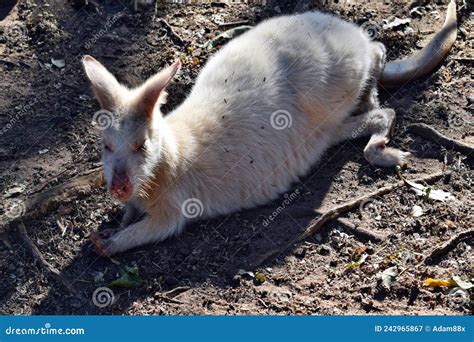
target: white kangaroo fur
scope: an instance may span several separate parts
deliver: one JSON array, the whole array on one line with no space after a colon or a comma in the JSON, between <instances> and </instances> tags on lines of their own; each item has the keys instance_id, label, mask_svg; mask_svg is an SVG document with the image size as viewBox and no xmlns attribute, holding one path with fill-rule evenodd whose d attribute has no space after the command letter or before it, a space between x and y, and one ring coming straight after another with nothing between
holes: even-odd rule
<instances>
[{"instance_id":1,"label":"white kangaroo fur","mask_svg":"<svg viewBox=\"0 0 474 342\"><path fill-rule=\"evenodd\" d=\"M264 204L275 199L310 169L330 146L347 139L370 135L370 139L364 151L365 158L374 165L387 167L402 163L407 153L387 147L395 116L393 109L380 109L377 97L377 82L385 65L385 49L382 44L370 40L359 27L327 14L311 12L270 19L231 41L210 59L199 75L190 94L180 106L163 118L159 106L164 100L164 89L180 68L179 60L137 88L131 90L122 85L98 62L90 56L84 56L83 63L95 94L103 109L113 112L116 117L112 125L103 131L104 150L103 155L105 178L115 197L125 202L126 212L120 229L110 236L94 233L91 238L99 254L109 256L144 244L157 242L182 231L187 222L196 218L209 218Z\"/></svg>"}]
</instances>

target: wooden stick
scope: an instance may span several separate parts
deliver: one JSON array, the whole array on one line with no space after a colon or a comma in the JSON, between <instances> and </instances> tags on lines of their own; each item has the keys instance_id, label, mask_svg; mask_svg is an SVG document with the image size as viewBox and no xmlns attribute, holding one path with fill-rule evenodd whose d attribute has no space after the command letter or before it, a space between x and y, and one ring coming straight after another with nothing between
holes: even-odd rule
<instances>
[{"instance_id":1,"label":"wooden stick","mask_svg":"<svg viewBox=\"0 0 474 342\"><path fill-rule=\"evenodd\" d=\"M98 168L91 169L78 176L74 177L65 183L60 184L47 190L33 196L25 203L25 215L36 217L41 214L45 214L50 210L66 200L70 200L79 196L88 194L97 188L101 186L104 182L102 174L102 167L96 167Z\"/></svg>"},{"instance_id":2,"label":"wooden stick","mask_svg":"<svg viewBox=\"0 0 474 342\"><path fill-rule=\"evenodd\" d=\"M467 156L470 156L474 151L474 147L462 142L449 138L436 130L432 127L428 125L422 123L418 123L407 126L408 130L415 134L427 139L431 140L439 144L447 149L451 149L462 153Z\"/></svg>"},{"instance_id":3,"label":"wooden stick","mask_svg":"<svg viewBox=\"0 0 474 342\"><path fill-rule=\"evenodd\" d=\"M377 190L351 201L344 203L329 210L324 213L318 218L311 221L304 232L294 238L288 243L281 248L277 248L267 253L257 262L256 266L260 265L270 258L283 252L291 247L295 244L308 238L321 230L327 222L338 218L342 214L360 206L360 204L369 199L381 196L391 192L396 189L402 187L405 183L404 179L394 184L380 188ZM414 182L427 182L434 181L450 173L451 172L439 172L425 176L412 180Z\"/></svg>"},{"instance_id":4,"label":"wooden stick","mask_svg":"<svg viewBox=\"0 0 474 342\"><path fill-rule=\"evenodd\" d=\"M379 234L372 231L355 225L345 218L337 218L336 221L344 225L344 229L348 231L350 233L358 237L366 240L370 240L376 242L381 242L386 240L387 236L384 234Z\"/></svg>"},{"instance_id":5,"label":"wooden stick","mask_svg":"<svg viewBox=\"0 0 474 342\"><path fill-rule=\"evenodd\" d=\"M452 59L457 61L466 62L474 62L474 58L464 57L453 57Z\"/></svg>"},{"instance_id":6,"label":"wooden stick","mask_svg":"<svg viewBox=\"0 0 474 342\"><path fill-rule=\"evenodd\" d=\"M35 259L39 262L40 266L47 272L50 277L61 283L73 294L78 298L82 298L79 292L73 287L72 282L65 278L58 269L51 265L44 257L38 248L34 243L29 236L23 223L19 223L18 228L19 232L22 238L26 243Z\"/></svg>"},{"instance_id":7,"label":"wooden stick","mask_svg":"<svg viewBox=\"0 0 474 342\"><path fill-rule=\"evenodd\" d=\"M228 22L219 24L219 27L224 27L237 26L246 25L250 22L248 20L244 20L242 21Z\"/></svg>"},{"instance_id":8,"label":"wooden stick","mask_svg":"<svg viewBox=\"0 0 474 342\"><path fill-rule=\"evenodd\" d=\"M31 217L35 218L45 214L56 208L62 203L69 201L80 196L85 196L104 184L104 181L102 173L102 167L98 167L86 171L80 175L74 177L68 181L36 194L31 197L30 199L24 200L23 205L24 209L21 216L13 218L4 222L0 222L0 226L6 226L15 220L25 217Z\"/></svg>"},{"instance_id":9,"label":"wooden stick","mask_svg":"<svg viewBox=\"0 0 474 342\"><path fill-rule=\"evenodd\" d=\"M375 242L379 242L383 241L387 238L385 235L379 234L374 232L355 225L348 220L343 218L337 218L336 222L342 225L344 229L348 231L352 234L362 239L371 240ZM324 214L321 211L298 205L294 205L284 209L281 213L289 216L294 219L314 217L316 215L320 215ZM254 211L256 212L254 213L263 216L267 216L276 211L274 207L258 207L254 209L250 209L248 213Z\"/></svg>"},{"instance_id":10,"label":"wooden stick","mask_svg":"<svg viewBox=\"0 0 474 342\"><path fill-rule=\"evenodd\" d=\"M474 239L474 228L466 231L461 232L454 236L442 245L442 246L434 248L431 252L429 256L425 258L424 263L428 265L434 264L436 260L456 247L460 242L472 239Z\"/></svg>"},{"instance_id":11,"label":"wooden stick","mask_svg":"<svg viewBox=\"0 0 474 342\"><path fill-rule=\"evenodd\" d=\"M165 19L161 18L157 20L166 27L168 32L172 37L171 38L177 41L180 45L184 46L185 44L184 40L182 39L180 35L175 32L175 31L171 26Z\"/></svg>"},{"instance_id":12,"label":"wooden stick","mask_svg":"<svg viewBox=\"0 0 474 342\"><path fill-rule=\"evenodd\" d=\"M191 289L190 288L189 286L180 286L182 287L177 287L169 291L160 294L163 296L165 296L169 298L173 298Z\"/></svg>"},{"instance_id":13,"label":"wooden stick","mask_svg":"<svg viewBox=\"0 0 474 342\"><path fill-rule=\"evenodd\" d=\"M0 58L0 63L2 63L12 66L20 66L20 64L16 61L14 61L6 59Z\"/></svg>"}]
</instances>

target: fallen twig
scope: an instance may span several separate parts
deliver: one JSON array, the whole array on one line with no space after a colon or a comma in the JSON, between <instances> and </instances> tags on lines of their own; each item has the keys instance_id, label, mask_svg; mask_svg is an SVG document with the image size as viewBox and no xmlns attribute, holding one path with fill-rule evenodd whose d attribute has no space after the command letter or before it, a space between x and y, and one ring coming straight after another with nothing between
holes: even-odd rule
<instances>
[{"instance_id":1,"label":"fallen twig","mask_svg":"<svg viewBox=\"0 0 474 342\"><path fill-rule=\"evenodd\" d=\"M44 189L47 185L54 181L68 170L66 168L55 175L51 177L50 177L40 184L33 188L33 190L31 191L31 195L32 194L39 192Z\"/></svg>"},{"instance_id":2,"label":"fallen twig","mask_svg":"<svg viewBox=\"0 0 474 342\"><path fill-rule=\"evenodd\" d=\"M470 239L474 239L474 229L461 232L454 236L442 245L442 246L434 248L431 252L429 256L425 258L424 263L428 265L434 264L436 260L456 247L460 242L465 241Z\"/></svg>"},{"instance_id":3,"label":"fallen twig","mask_svg":"<svg viewBox=\"0 0 474 342\"><path fill-rule=\"evenodd\" d=\"M466 62L474 62L474 58L464 57L453 57L452 59L457 61Z\"/></svg>"},{"instance_id":4,"label":"fallen twig","mask_svg":"<svg viewBox=\"0 0 474 342\"><path fill-rule=\"evenodd\" d=\"M22 238L26 243L34 257L38 261L40 265L48 274L48 275L61 283L73 294L78 298L83 298L80 294L73 286L71 282L62 275L60 271L50 264L44 257L38 248L34 243L29 236L23 223L19 223L18 228L19 232Z\"/></svg>"},{"instance_id":5,"label":"fallen twig","mask_svg":"<svg viewBox=\"0 0 474 342\"><path fill-rule=\"evenodd\" d=\"M365 240L370 240L376 242L380 242L386 239L385 235L378 234L374 232L355 225L348 220L343 218L337 218L336 222L342 225L345 230L358 237ZM307 218L316 216L314 214L320 215L324 214L321 211L302 206L295 205L284 209L281 213L289 216L294 219ZM254 210L259 212L260 215L264 216L271 215L275 211L275 207L268 207L263 209L259 207Z\"/></svg>"},{"instance_id":6,"label":"fallen twig","mask_svg":"<svg viewBox=\"0 0 474 342\"><path fill-rule=\"evenodd\" d=\"M179 286L181 287L177 287L169 291L161 293L162 296L165 296L169 298L173 298L189 290L191 288L187 286Z\"/></svg>"},{"instance_id":7,"label":"fallen twig","mask_svg":"<svg viewBox=\"0 0 474 342\"><path fill-rule=\"evenodd\" d=\"M350 233L360 238L376 242L380 242L386 240L387 236L385 235L379 234L372 231L355 225L348 220L344 218L338 218L336 221L343 224L344 226L345 227L342 227Z\"/></svg>"},{"instance_id":8,"label":"fallen twig","mask_svg":"<svg viewBox=\"0 0 474 342\"><path fill-rule=\"evenodd\" d=\"M422 123L416 123L418 124L413 124L407 127L409 131L424 138L431 140L439 144L447 149L451 149L455 151L459 152L469 157L474 151L474 147L467 144L447 137L430 126Z\"/></svg>"},{"instance_id":9,"label":"fallen twig","mask_svg":"<svg viewBox=\"0 0 474 342\"><path fill-rule=\"evenodd\" d=\"M12 66L20 66L20 65L17 61L7 60L9 59L0 58L0 63L2 63Z\"/></svg>"},{"instance_id":10,"label":"fallen twig","mask_svg":"<svg viewBox=\"0 0 474 342\"><path fill-rule=\"evenodd\" d=\"M248 20L244 20L242 21L228 22L219 24L219 27L224 27L237 26L246 25L250 22Z\"/></svg>"},{"instance_id":11,"label":"fallen twig","mask_svg":"<svg viewBox=\"0 0 474 342\"><path fill-rule=\"evenodd\" d=\"M157 20L166 27L167 31L171 36L172 39L177 41L180 45L184 46L185 44L184 40L182 39L180 35L175 32L175 31L171 26L165 19L161 18Z\"/></svg>"},{"instance_id":12,"label":"fallen twig","mask_svg":"<svg viewBox=\"0 0 474 342\"><path fill-rule=\"evenodd\" d=\"M129 40L126 39L112 34L107 34L100 37L101 40L104 40L119 44L129 44Z\"/></svg>"},{"instance_id":13,"label":"fallen twig","mask_svg":"<svg viewBox=\"0 0 474 342\"><path fill-rule=\"evenodd\" d=\"M34 218L43 215L57 207L61 204L65 202L71 201L71 199L86 195L90 193L104 183L102 172L102 166L88 170L80 175L74 177L66 182L36 194L27 199L22 202L22 215L6 222L0 222L0 226L6 226L14 220L28 216Z\"/></svg>"},{"instance_id":14,"label":"fallen twig","mask_svg":"<svg viewBox=\"0 0 474 342\"><path fill-rule=\"evenodd\" d=\"M170 297L167 296L159 293L156 293L155 296L155 298L158 298L171 303L178 304L190 304L190 303L178 300L174 298Z\"/></svg>"},{"instance_id":15,"label":"fallen twig","mask_svg":"<svg viewBox=\"0 0 474 342\"><path fill-rule=\"evenodd\" d=\"M318 232L321 231L325 224L326 223L337 218L342 214L360 206L360 204L370 198L375 198L391 192L396 189L401 187L405 184L405 180L401 180L394 184L380 188L377 190L356 199L337 206L325 212L318 218L311 221L303 233L293 239L282 247L273 250L265 254L254 266L259 266L270 258L283 252L297 243L304 240ZM412 182L427 182L434 181L450 173L451 172L439 172L422 177L412 180Z\"/></svg>"},{"instance_id":16,"label":"fallen twig","mask_svg":"<svg viewBox=\"0 0 474 342\"><path fill-rule=\"evenodd\" d=\"M25 213L32 216L45 213L55 206L65 201L80 195L85 195L91 192L95 189L103 184L102 167L96 167L98 168L91 169L78 176L74 177L68 181L46 190L31 197L25 204Z\"/></svg>"}]
</instances>

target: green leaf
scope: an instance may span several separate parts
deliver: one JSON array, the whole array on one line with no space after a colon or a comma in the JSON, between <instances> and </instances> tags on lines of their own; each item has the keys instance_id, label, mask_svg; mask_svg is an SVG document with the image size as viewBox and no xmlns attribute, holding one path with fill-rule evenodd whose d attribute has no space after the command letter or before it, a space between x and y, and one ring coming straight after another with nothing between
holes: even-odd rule
<instances>
[{"instance_id":1,"label":"green leaf","mask_svg":"<svg viewBox=\"0 0 474 342\"><path fill-rule=\"evenodd\" d=\"M452 275L452 279L457 285L459 287L464 290L468 290L474 287L474 284L470 283L472 282L462 280L459 276Z\"/></svg>"},{"instance_id":2,"label":"green leaf","mask_svg":"<svg viewBox=\"0 0 474 342\"><path fill-rule=\"evenodd\" d=\"M417 196L422 196L425 201L429 201L431 199L444 202L454 200L455 198L451 193L440 190L433 189L430 187L426 187L421 184L410 181L404 179L404 182L409 185L412 191L414 191Z\"/></svg>"},{"instance_id":3,"label":"green leaf","mask_svg":"<svg viewBox=\"0 0 474 342\"><path fill-rule=\"evenodd\" d=\"M126 266L124 271L123 269L121 277L115 280L108 285L108 287L112 287L135 288L141 286L142 282L142 280L138 272L138 267L136 266L130 267Z\"/></svg>"}]
</instances>

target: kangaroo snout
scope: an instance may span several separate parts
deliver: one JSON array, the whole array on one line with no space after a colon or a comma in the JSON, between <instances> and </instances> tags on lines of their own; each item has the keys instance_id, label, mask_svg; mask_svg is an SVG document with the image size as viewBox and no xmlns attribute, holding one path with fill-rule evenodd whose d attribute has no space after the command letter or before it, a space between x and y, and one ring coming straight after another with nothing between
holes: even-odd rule
<instances>
[{"instance_id":1,"label":"kangaroo snout","mask_svg":"<svg viewBox=\"0 0 474 342\"><path fill-rule=\"evenodd\" d=\"M118 173L114 172L111 184L109 190L113 198L123 201L127 200L131 197L133 192L133 188L128 175L126 172L120 172Z\"/></svg>"}]
</instances>

